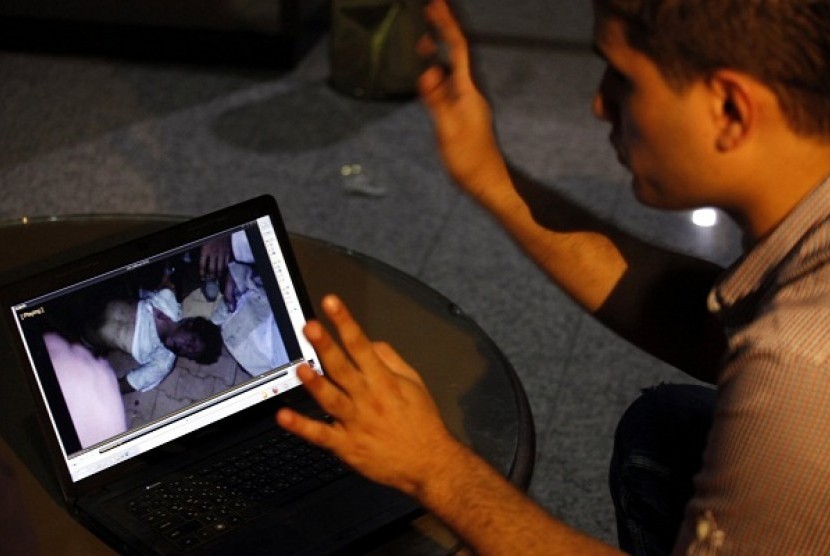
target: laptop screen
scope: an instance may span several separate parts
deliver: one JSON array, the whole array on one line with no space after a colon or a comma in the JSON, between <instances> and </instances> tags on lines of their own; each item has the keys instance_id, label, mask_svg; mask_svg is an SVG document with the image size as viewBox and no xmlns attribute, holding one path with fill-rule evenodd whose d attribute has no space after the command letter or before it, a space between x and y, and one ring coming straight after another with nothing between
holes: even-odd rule
<instances>
[{"instance_id":1,"label":"laptop screen","mask_svg":"<svg viewBox=\"0 0 830 556\"><path fill-rule=\"evenodd\" d=\"M239 224L178 244L163 242L164 252L142 253L140 258L71 283L57 280L58 288L18 302L11 309L34 379L72 481L76 482L298 386L295 368L304 361L317 368L315 352L302 334L306 316L279 233L268 215Z\"/></svg>"}]
</instances>

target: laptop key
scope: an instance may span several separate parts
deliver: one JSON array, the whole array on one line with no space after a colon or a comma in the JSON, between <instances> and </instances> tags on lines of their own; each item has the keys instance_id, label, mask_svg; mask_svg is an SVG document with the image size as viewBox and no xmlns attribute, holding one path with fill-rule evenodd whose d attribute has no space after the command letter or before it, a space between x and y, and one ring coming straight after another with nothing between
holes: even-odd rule
<instances>
[{"instance_id":1,"label":"laptop key","mask_svg":"<svg viewBox=\"0 0 830 556\"><path fill-rule=\"evenodd\" d=\"M196 472L190 472L153 485L125 504L127 509L149 526L161 532L181 550L186 551L225 533L241 524L254 519L345 474L348 470L336 457L282 431L275 434L229 457L214 459L200 464Z\"/></svg>"}]
</instances>

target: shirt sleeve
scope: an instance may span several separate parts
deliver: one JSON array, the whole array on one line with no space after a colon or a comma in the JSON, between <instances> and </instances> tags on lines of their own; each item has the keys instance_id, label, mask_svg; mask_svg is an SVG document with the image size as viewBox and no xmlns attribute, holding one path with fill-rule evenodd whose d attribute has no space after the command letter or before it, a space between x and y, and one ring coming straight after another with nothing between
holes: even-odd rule
<instances>
[{"instance_id":1,"label":"shirt sleeve","mask_svg":"<svg viewBox=\"0 0 830 556\"><path fill-rule=\"evenodd\" d=\"M237 231L232 234L231 239L232 252L236 261L249 264L254 262L254 258L250 244L244 231Z\"/></svg>"},{"instance_id":2,"label":"shirt sleeve","mask_svg":"<svg viewBox=\"0 0 830 556\"><path fill-rule=\"evenodd\" d=\"M143 392L155 388L172 371L176 358L175 354L160 345L151 354L148 362L132 370L126 375L128 383L135 389Z\"/></svg>"},{"instance_id":3,"label":"shirt sleeve","mask_svg":"<svg viewBox=\"0 0 830 556\"><path fill-rule=\"evenodd\" d=\"M183 316L181 304L177 300L173 291L167 288L164 288L157 291L151 292L147 298L151 306L161 311L172 320L177 322L181 320Z\"/></svg>"},{"instance_id":4,"label":"shirt sleeve","mask_svg":"<svg viewBox=\"0 0 830 556\"><path fill-rule=\"evenodd\" d=\"M695 493L687 508L674 553L682 555L738 554L830 554L830 452L830 382L826 363L802 351L771 349L767 352L749 348L742 352L725 367L701 472L695 478Z\"/></svg>"}]
</instances>

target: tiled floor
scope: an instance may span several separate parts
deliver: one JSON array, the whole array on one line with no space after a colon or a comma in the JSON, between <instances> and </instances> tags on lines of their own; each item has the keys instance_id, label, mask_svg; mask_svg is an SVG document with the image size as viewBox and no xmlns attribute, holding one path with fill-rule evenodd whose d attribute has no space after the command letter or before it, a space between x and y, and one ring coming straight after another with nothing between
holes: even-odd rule
<instances>
[{"instance_id":1,"label":"tiled floor","mask_svg":"<svg viewBox=\"0 0 830 556\"><path fill-rule=\"evenodd\" d=\"M132 392L123 395L125 409L129 429L145 425L200 400L206 399L234 385L250 380L251 376L243 370L227 352L223 352L219 360L212 365L201 365L190 360L179 358L173 370L157 387L145 392ZM113 352L107 357L120 379L137 363L128 355L121 352Z\"/></svg>"},{"instance_id":2,"label":"tiled floor","mask_svg":"<svg viewBox=\"0 0 830 556\"><path fill-rule=\"evenodd\" d=\"M530 494L549 510L590 533L614 540L613 514L604 481L615 421L641 388L662 380L684 380L678 372L635 350L582 313L534 267L491 220L454 188L440 168L427 116L418 102L363 102L337 94L327 86L328 62L323 42L292 72L128 63L96 59L0 53L0 217L95 212L198 214L266 191L278 197L291 230L343 244L410 272L454 301L482 325L515 366L528 392L537 425L538 459ZM738 254L739 237L725 220L710 229L691 224L688 214L661 214L638 206L628 190L628 180L607 145L607 128L590 115L589 102L602 68L589 51L482 44L475 47L479 76L496 108L497 128L507 154L526 171L604 217L639 235L725 264ZM361 194L341 176L342 165L359 163L374 195ZM152 404L141 399L141 411Z\"/></svg>"}]
</instances>

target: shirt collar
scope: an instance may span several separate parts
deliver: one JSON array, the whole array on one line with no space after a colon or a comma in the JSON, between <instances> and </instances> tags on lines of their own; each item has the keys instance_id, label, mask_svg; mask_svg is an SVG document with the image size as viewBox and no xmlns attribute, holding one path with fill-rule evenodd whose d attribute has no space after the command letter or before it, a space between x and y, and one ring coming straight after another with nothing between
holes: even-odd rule
<instances>
[{"instance_id":1,"label":"shirt collar","mask_svg":"<svg viewBox=\"0 0 830 556\"><path fill-rule=\"evenodd\" d=\"M808 194L772 232L736 262L722 275L709 295L708 304L710 311L717 313L756 292L766 281L799 240L820 221L827 218L830 213L830 176Z\"/></svg>"}]
</instances>

